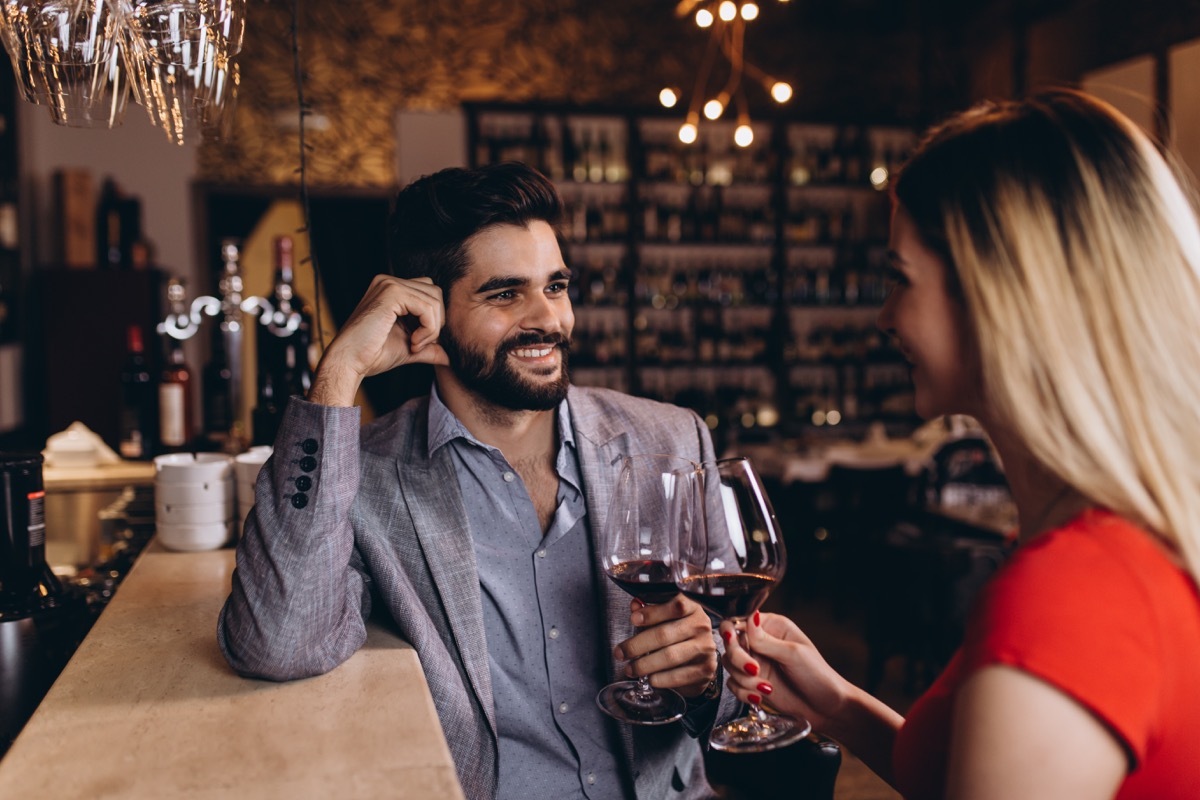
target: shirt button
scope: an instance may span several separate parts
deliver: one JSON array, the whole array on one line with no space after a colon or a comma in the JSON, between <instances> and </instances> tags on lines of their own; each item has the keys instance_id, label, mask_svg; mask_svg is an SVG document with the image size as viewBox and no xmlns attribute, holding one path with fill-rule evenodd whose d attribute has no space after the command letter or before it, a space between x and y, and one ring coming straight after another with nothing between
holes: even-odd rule
<instances>
[{"instance_id":1,"label":"shirt button","mask_svg":"<svg viewBox=\"0 0 1200 800\"><path fill-rule=\"evenodd\" d=\"M299 461L299 466L302 471L306 472L313 472L317 466L317 462L315 458L311 456L304 456Z\"/></svg>"},{"instance_id":2,"label":"shirt button","mask_svg":"<svg viewBox=\"0 0 1200 800\"><path fill-rule=\"evenodd\" d=\"M296 477L295 484L298 491L305 492L309 491L312 487L313 483L312 478L306 475Z\"/></svg>"},{"instance_id":3,"label":"shirt button","mask_svg":"<svg viewBox=\"0 0 1200 800\"><path fill-rule=\"evenodd\" d=\"M561 702L558 707L558 711L565 714L569 709L569 705L565 702Z\"/></svg>"},{"instance_id":4,"label":"shirt button","mask_svg":"<svg viewBox=\"0 0 1200 800\"><path fill-rule=\"evenodd\" d=\"M503 479L507 482L512 482L515 478L515 474L511 471L507 471L502 475Z\"/></svg>"},{"instance_id":5,"label":"shirt button","mask_svg":"<svg viewBox=\"0 0 1200 800\"><path fill-rule=\"evenodd\" d=\"M546 558L547 554L546 549L541 549L536 552L537 557L542 558Z\"/></svg>"},{"instance_id":6,"label":"shirt button","mask_svg":"<svg viewBox=\"0 0 1200 800\"><path fill-rule=\"evenodd\" d=\"M308 495L301 493L292 494L291 503L296 509L304 509L308 503Z\"/></svg>"},{"instance_id":7,"label":"shirt button","mask_svg":"<svg viewBox=\"0 0 1200 800\"><path fill-rule=\"evenodd\" d=\"M556 627L552 627L548 634L550 639L557 639L559 635L559 631Z\"/></svg>"},{"instance_id":8,"label":"shirt button","mask_svg":"<svg viewBox=\"0 0 1200 800\"><path fill-rule=\"evenodd\" d=\"M307 438L301 444L301 449L305 454L312 455L316 453L319 446L317 441L312 438Z\"/></svg>"},{"instance_id":9,"label":"shirt button","mask_svg":"<svg viewBox=\"0 0 1200 800\"><path fill-rule=\"evenodd\" d=\"M596 780L594 773L588 773L586 780L589 785L595 784Z\"/></svg>"}]
</instances>

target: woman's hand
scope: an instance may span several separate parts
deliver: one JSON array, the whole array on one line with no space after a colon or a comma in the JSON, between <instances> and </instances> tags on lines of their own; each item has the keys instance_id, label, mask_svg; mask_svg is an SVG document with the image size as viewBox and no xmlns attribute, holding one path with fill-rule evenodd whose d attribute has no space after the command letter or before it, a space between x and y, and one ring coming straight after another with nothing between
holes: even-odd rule
<instances>
[{"instance_id":1,"label":"woman's hand","mask_svg":"<svg viewBox=\"0 0 1200 800\"><path fill-rule=\"evenodd\" d=\"M723 661L728 676L727 685L744 702L765 703L786 715L808 719L818 731L836 727L836 719L854 688L828 664L810 640L795 623L783 616L757 613L745 624L745 647L732 623L728 621L721 623L720 631L726 645Z\"/></svg>"}]
</instances>

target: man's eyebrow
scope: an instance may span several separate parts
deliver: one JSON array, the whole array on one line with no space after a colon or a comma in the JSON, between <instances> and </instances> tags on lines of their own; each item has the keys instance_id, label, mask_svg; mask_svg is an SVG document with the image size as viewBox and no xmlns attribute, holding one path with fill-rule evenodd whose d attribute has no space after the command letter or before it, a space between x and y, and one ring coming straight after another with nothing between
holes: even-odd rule
<instances>
[{"instance_id":1,"label":"man's eyebrow","mask_svg":"<svg viewBox=\"0 0 1200 800\"><path fill-rule=\"evenodd\" d=\"M526 278L517 276L496 276L487 280L475 290L476 295L500 290L525 287L531 282ZM552 273L547 279L551 282L571 279L571 270L565 267Z\"/></svg>"},{"instance_id":2,"label":"man's eyebrow","mask_svg":"<svg viewBox=\"0 0 1200 800\"><path fill-rule=\"evenodd\" d=\"M529 282L527 279L516 276L496 276L487 280L475 290L477 294L526 286Z\"/></svg>"}]
</instances>

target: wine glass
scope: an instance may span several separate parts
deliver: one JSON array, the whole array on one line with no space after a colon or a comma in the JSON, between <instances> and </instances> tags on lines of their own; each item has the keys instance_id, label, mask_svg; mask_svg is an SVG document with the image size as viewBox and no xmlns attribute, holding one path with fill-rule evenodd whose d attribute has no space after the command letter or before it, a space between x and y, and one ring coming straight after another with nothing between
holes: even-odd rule
<instances>
[{"instance_id":1,"label":"wine glass","mask_svg":"<svg viewBox=\"0 0 1200 800\"><path fill-rule=\"evenodd\" d=\"M693 504L698 496L699 465L687 459L669 455L648 454L623 456L606 523L601 530L600 552L605 573L623 590L647 604L664 603L679 594L672 572L673 553L680 526L688 524L693 517ZM686 702L680 694L670 689L655 689L645 675L639 679L615 682L603 688L596 699L600 708L617 719L639 725L661 725L681 719L686 710Z\"/></svg>"},{"instance_id":2,"label":"wine glass","mask_svg":"<svg viewBox=\"0 0 1200 800\"><path fill-rule=\"evenodd\" d=\"M733 621L739 632L744 630L746 619L762 605L772 588L782 579L786 565L785 550L776 517L758 476L747 458L734 458L704 463L699 490L702 495L700 524L692 525L679 541L673 570L678 589L715 615ZM746 716L714 728L710 734L710 745L717 750L739 753L768 751L794 742L810 733L811 725L805 720L775 715L752 703Z\"/></svg>"}]
</instances>

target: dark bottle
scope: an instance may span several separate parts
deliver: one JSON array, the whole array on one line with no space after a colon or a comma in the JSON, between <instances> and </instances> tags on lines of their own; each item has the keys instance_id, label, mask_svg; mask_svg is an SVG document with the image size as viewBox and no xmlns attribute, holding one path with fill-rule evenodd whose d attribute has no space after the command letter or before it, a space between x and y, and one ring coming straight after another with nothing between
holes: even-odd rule
<instances>
[{"instance_id":1,"label":"dark bottle","mask_svg":"<svg viewBox=\"0 0 1200 800\"><path fill-rule=\"evenodd\" d=\"M136 325L130 325L127 329L127 356L121 372L122 400L118 450L124 459L145 460L153 457L158 423L156 387L146 359L142 329Z\"/></svg>"},{"instance_id":2,"label":"dark bottle","mask_svg":"<svg viewBox=\"0 0 1200 800\"><path fill-rule=\"evenodd\" d=\"M168 338L169 348L168 362L159 387L159 440L164 451L184 451L191 443L194 427L194 420L191 386L191 370L186 361L181 342L172 338Z\"/></svg>"},{"instance_id":3,"label":"dark bottle","mask_svg":"<svg viewBox=\"0 0 1200 800\"><path fill-rule=\"evenodd\" d=\"M293 244L289 235L275 238L275 261L276 271L275 288L271 300L272 311L266 324L257 328L258 386L258 403L255 411L253 444L272 444L288 400L291 395L306 396L312 384L312 371L309 359L312 325L311 318L304 308L303 300L295 292L293 281Z\"/></svg>"},{"instance_id":4,"label":"dark bottle","mask_svg":"<svg viewBox=\"0 0 1200 800\"><path fill-rule=\"evenodd\" d=\"M224 332L218 326L212 339L212 356L202 371L204 435L211 443L222 448L232 428L235 414L232 395L232 371L226 351Z\"/></svg>"},{"instance_id":5,"label":"dark bottle","mask_svg":"<svg viewBox=\"0 0 1200 800\"><path fill-rule=\"evenodd\" d=\"M97 260L101 268L128 269L134 267L134 243L141 241L141 209L139 200L123 195L114 181L110 178L103 183L97 208L97 223L96 228L98 249Z\"/></svg>"}]
</instances>

